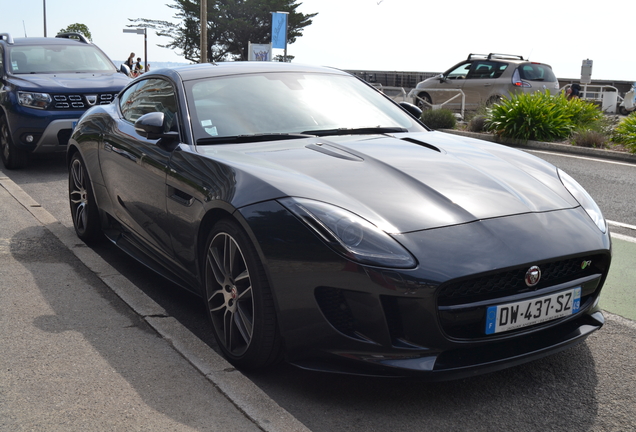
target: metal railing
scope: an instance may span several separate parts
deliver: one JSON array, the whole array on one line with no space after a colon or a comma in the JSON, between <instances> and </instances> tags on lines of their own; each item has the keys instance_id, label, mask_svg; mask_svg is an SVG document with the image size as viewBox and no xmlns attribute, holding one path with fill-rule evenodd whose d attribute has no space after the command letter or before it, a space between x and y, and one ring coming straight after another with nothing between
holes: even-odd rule
<instances>
[{"instance_id":1,"label":"metal railing","mask_svg":"<svg viewBox=\"0 0 636 432\"><path fill-rule=\"evenodd\" d=\"M396 102L408 102L408 97L406 92L403 87L384 86L378 83L372 83L371 85L377 89L388 97Z\"/></svg>"},{"instance_id":2,"label":"metal railing","mask_svg":"<svg viewBox=\"0 0 636 432\"><path fill-rule=\"evenodd\" d=\"M429 106L432 109L439 109L443 107L450 102L461 96L460 114L462 119L464 118L465 108L465 93L460 89L428 89L432 92L436 92L440 91L447 92L453 92L458 93L447 100L440 104L433 104L415 94L414 93L419 90L415 89L411 91L410 95L413 94L413 99L416 105L420 105L416 102L420 101L424 104Z\"/></svg>"}]
</instances>

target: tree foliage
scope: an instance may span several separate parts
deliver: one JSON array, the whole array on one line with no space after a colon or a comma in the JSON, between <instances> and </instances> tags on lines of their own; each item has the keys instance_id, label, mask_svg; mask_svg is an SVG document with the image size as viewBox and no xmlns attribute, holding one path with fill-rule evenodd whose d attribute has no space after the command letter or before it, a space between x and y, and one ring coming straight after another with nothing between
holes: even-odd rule
<instances>
[{"instance_id":1,"label":"tree foliage","mask_svg":"<svg viewBox=\"0 0 636 432\"><path fill-rule=\"evenodd\" d=\"M209 61L244 60L248 59L248 43L265 44L271 42L272 12L288 12L287 44L291 44L302 35L303 29L312 23L312 19L317 13L305 14L295 11L301 5L295 0L207 0L207 17L208 57ZM175 17L181 21L177 24L166 21L139 18L129 20L134 23L129 27L145 27L155 30L157 35L171 38L170 42L161 46L176 50L188 60L199 63L200 55L200 0L172 0L174 4L167 4L176 11Z\"/></svg>"},{"instance_id":2,"label":"tree foliage","mask_svg":"<svg viewBox=\"0 0 636 432\"><path fill-rule=\"evenodd\" d=\"M92 37L91 33L88 28L85 24L78 23L70 24L67 28L59 30L58 34L63 33L79 33L83 35L90 41L92 41Z\"/></svg>"}]
</instances>

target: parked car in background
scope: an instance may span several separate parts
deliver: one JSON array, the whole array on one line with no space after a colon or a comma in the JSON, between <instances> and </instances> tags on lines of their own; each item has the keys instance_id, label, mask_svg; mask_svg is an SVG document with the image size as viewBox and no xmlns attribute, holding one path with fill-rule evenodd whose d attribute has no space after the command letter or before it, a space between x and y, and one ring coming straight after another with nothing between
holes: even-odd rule
<instances>
[{"instance_id":1,"label":"parked car in background","mask_svg":"<svg viewBox=\"0 0 636 432\"><path fill-rule=\"evenodd\" d=\"M467 60L459 63L440 75L422 81L408 94L415 104L423 109L427 109L434 105L444 105L444 108L460 110L464 103L464 109L475 109L482 105L495 102L502 97L507 96L515 92L531 92L549 90L555 95L559 90L559 83L550 66L546 64L524 60L522 56L490 53L491 54L469 54Z\"/></svg>"},{"instance_id":2,"label":"parked car in background","mask_svg":"<svg viewBox=\"0 0 636 432\"><path fill-rule=\"evenodd\" d=\"M404 108L355 77L333 69L274 62L231 62L184 66L145 73L122 90L113 104L93 107L82 116L68 143L69 199L75 230L81 240L94 241L105 236L128 254L202 298L220 349L231 362L242 368L263 368L283 358L301 368L348 373L387 375L417 375L432 379L458 378L517 365L556 352L580 342L604 324L598 301L611 262L611 243L606 223L597 205L575 180L546 161L520 151L488 142L430 131Z\"/></svg>"},{"instance_id":3,"label":"parked car in background","mask_svg":"<svg viewBox=\"0 0 636 432\"><path fill-rule=\"evenodd\" d=\"M107 55L80 34L74 33L60 34L53 38L13 38L9 33L0 33L0 155L5 167L9 169L21 168L25 166L31 153L65 152L74 125L82 114L91 106L111 103L119 92L131 79L119 72Z\"/></svg>"}]
</instances>

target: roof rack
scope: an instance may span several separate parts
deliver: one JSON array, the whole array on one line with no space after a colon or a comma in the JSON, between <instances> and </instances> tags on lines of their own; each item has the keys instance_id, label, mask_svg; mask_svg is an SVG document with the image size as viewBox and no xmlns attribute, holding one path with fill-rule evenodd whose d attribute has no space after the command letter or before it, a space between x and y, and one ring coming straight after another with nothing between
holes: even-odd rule
<instances>
[{"instance_id":1,"label":"roof rack","mask_svg":"<svg viewBox=\"0 0 636 432\"><path fill-rule=\"evenodd\" d=\"M62 38L79 40L79 41L87 44L91 44L90 43L83 34L75 32L70 32L66 33L60 33L55 36L57 38Z\"/></svg>"},{"instance_id":2,"label":"roof rack","mask_svg":"<svg viewBox=\"0 0 636 432\"><path fill-rule=\"evenodd\" d=\"M11 37L10 33L0 33L0 40L5 40L8 42L6 43L13 44L14 42L12 36Z\"/></svg>"},{"instance_id":3,"label":"roof rack","mask_svg":"<svg viewBox=\"0 0 636 432\"><path fill-rule=\"evenodd\" d=\"M478 57L480 58L495 59L493 58L503 59L507 58L508 59L520 60L524 60L523 56L518 55L502 54L498 53L482 54L475 54L471 53L468 57L468 61Z\"/></svg>"}]
</instances>

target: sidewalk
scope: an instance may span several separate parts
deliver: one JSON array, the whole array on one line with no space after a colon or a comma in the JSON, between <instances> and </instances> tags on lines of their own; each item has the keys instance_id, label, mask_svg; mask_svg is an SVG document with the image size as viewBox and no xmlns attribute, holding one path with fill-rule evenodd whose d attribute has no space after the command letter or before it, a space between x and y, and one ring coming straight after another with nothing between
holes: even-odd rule
<instances>
[{"instance_id":1,"label":"sidewalk","mask_svg":"<svg viewBox=\"0 0 636 432\"><path fill-rule=\"evenodd\" d=\"M307 431L305 427L242 375L120 276L10 180L0 174L0 431Z\"/></svg>"}]
</instances>

